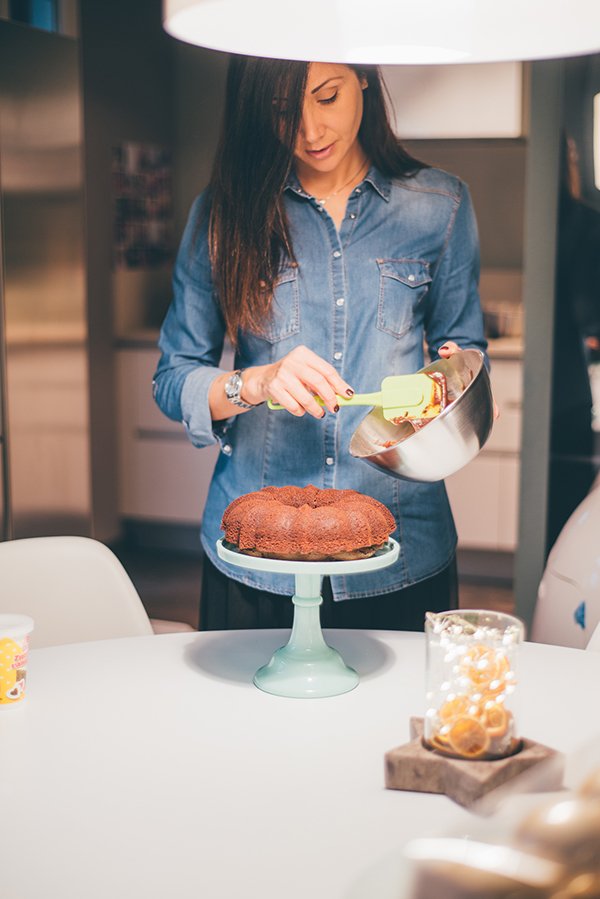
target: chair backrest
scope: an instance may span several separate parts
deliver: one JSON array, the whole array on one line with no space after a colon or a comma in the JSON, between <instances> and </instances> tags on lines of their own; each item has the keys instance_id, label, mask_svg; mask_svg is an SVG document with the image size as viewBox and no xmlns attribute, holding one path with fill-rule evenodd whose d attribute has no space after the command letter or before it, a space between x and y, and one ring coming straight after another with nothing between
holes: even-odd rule
<instances>
[{"instance_id":1,"label":"chair backrest","mask_svg":"<svg viewBox=\"0 0 600 899\"><path fill-rule=\"evenodd\" d=\"M116 556L103 544L93 539L73 536L59 536L22 539L0 542L0 612L12 612L30 615L36 621L30 644L32 648L129 636L149 635L153 633L149 618L134 585Z\"/></svg>"}]
</instances>

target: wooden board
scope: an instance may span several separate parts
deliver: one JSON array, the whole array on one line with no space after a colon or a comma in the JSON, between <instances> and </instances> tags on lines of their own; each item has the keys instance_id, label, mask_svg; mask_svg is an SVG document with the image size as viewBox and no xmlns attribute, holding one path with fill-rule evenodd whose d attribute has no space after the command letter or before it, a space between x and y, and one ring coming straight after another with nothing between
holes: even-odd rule
<instances>
[{"instance_id":1,"label":"wooden board","mask_svg":"<svg viewBox=\"0 0 600 899\"><path fill-rule=\"evenodd\" d=\"M445 794L459 804L467 808L493 790L537 764L552 759L558 764L549 767L548 778L544 783L544 789L559 789L562 785L563 770L562 755L555 750L526 738L522 739L522 748L518 753L505 759L493 760L470 760L456 759L440 755L423 746L423 718L411 718L411 742L395 748L385 753L385 785L389 789Z\"/></svg>"}]
</instances>

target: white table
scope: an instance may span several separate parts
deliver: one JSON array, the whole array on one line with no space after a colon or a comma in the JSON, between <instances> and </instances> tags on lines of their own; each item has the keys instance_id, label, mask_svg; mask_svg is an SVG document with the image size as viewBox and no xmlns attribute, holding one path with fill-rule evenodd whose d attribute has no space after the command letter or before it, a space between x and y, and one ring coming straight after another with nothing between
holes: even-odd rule
<instances>
[{"instance_id":1,"label":"white table","mask_svg":"<svg viewBox=\"0 0 600 899\"><path fill-rule=\"evenodd\" d=\"M27 698L21 707L0 712L0 806L3 816L0 879L2 895L28 899L151 899L178 896L212 899L272 899L342 899L364 870L417 835L450 825L462 811L446 797L384 790L383 752L408 740L409 716L423 714L424 635L387 632L325 631L326 638L362 676L357 690L331 699L295 700L264 694L251 685L254 672L285 641L288 631L272 630L169 635L121 639L37 650L30 654ZM523 734L569 753L599 731L600 653L528 644L523 649L521 676Z\"/></svg>"}]
</instances>

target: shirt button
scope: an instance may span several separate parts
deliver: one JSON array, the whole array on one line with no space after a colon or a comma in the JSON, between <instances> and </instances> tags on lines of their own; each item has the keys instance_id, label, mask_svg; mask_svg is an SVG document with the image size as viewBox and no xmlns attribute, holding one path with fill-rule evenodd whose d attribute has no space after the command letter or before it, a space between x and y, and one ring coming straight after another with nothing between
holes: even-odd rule
<instances>
[{"instance_id":1,"label":"shirt button","mask_svg":"<svg viewBox=\"0 0 600 899\"><path fill-rule=\"evenodd\" d=\"M342 354L341 352L338 352L334 353L334 358L335 360L339 360L342 358Z\"/></svg>"},{"instance_id":2,"label":"shirt button","mask_svg":"<svg viewBox=\"0 0 600 899\"><path fill-rule=\"evenodd\" d=\"M412 282L416 281L415 280L415 276L412 274L411 273L408 277L408 280Z\"/></svg>"},{"instance_id":3,"label":"shirt button","mask_svg":"<svg viewBox=\"0 0 600 899\"><path fill-rule=\"evenodd\" d=\"M330 466L334 464L334 460L332 457L328 457L327 459L326 457L326 463L329 467Z\"/></svg>"},{"instance_id":4,"label":"shirt button","mask_svg":"<svg viewBox=\"0 0 600 899\"><path fill-rule=\"evenodd\" d=\"M324 211L322 206L318 206L317 208L319 212L323 212Z\"/></svg>"},{"instance_id":5,"label":"shirt button","mask_svg":"<svg viewBox=\"0 0 600 899\"><path fill-rule=\"evenodd\" d=\"M232 450L231 446L227 444L223 446L223 453L228 456L231 456L232 452Z\"/></svg>"},{"instance_id":6,"label":"shirt button","mask_svg":"<svg viewBox=\"0 0 600 899\"><path fill-rule=\"evenodd\" d=\"M356 188L355 191L355 193L359 194L361 193L361 189L360 188Z\"/></svg>"},{"instance_id":7,"label":"shirt button","mask_svg":"<svg viewBox=\"0 0 600 899\"><path fill-rule=\"evenodd\" d=\"M341 256L341 252L336 250L333 254L334 258L338 258Z\"/></svg>"},{"instance_id":8,"label":"shirt button","mask_svg":"<svg viewBox=\"0 0 600 899\"><path fill-rule=\"evenodd\" d=\"M356 215L352 213L351 213L349 217L352 219L355 219L356 217Z\"/></svg>"},{"instance_id":9,"label":"shirt button","mask_svg":"<svg viewBox=\"0 0 600 899\"><path fill-rule=\"evenodd\" d=\"M345 301L345 299L343 298L338 298L336 301L336 305L339 306L343 306Z\"/></svg>"}]
</instances>

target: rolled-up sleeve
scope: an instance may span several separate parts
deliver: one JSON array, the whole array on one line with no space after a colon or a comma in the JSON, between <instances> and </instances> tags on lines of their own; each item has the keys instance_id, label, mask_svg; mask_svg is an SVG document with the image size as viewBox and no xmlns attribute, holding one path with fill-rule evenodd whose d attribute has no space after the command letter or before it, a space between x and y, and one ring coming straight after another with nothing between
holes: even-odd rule
<instances>
[{"instance_id":1,"label":"rolled-up sleeve","mask_svg":"<svg viewBox=\"0 0 600 899\"><path fill-rule=\"evenodd\" d=\"M182 240L173 275L173 299L160 333L159 344L162 354L153 382L153 394L158 405L165 415L174 420L181 421L194 446L202 447L221 442L228 422L212 422L208 398L211 384L224 370L219 367L226 330L224 321L213 285L207 238L207 215L202 215L204 197L200 196L194 202Z\"/></svg>"},{"instance_id":2,"label":"rolled-up sleeve","mask_svg":"<svg viewBox=\"0 0 600 899\"><path fill-rule=\"evenodd\" d=\"M483 330L483 320L478 290L480 263L477 226L467 186L462 184L461 194L449 225L445 245L433 273L425 321L426 338L431 359L438 358L439 347L449 340L456 342L461 349L476 348L486 353L487 345ZM490 366L486 354L486 365Z\"/></svg>"}]
</instances>

